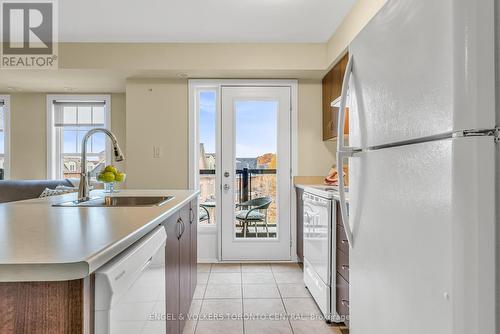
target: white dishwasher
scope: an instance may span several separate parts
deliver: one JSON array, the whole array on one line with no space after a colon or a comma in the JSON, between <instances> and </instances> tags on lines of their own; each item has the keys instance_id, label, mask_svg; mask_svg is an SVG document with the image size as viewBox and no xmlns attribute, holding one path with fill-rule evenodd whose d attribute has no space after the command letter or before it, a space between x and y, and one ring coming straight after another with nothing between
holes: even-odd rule
<instances>
[{"instance_id":1,"label":"white dishwasher","mask_svg":"<svg viewBox=\"0 0 500 334\"><path fill-rule=\"evenodd\" d=\"M95 272L95 334L123 334L166 333L165 314L165 245L167 236L164 226L159 226Z\"/></svg>"}]
</instances>

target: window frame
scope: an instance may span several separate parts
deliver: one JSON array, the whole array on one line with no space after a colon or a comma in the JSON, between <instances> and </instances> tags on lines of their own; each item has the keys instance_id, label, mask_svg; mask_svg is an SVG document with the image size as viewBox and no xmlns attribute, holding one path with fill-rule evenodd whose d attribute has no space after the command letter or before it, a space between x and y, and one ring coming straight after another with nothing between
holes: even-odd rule
<instances>
[{"instance_id":1,"label":"window frame","mask_svg":"<svg viewBox=\"0 0 500 334\"><path fill-rule=\"evenodd\" d=\"M4 161L4 180L10 179L11 166L10 147L10 110L11 112L10 103L10 95L0 95L0 101L3 101L4 117L4 155L3 153Z\"/></svg>"},{"instance_id":2,"label":"window frame","mask_svg":"<svg viewBox=\"0 0 500 334\"><path fill-rule=\"evenodd\" d=\"M200 94L204 92L213 92L215 95L215 144L216 166L220 164L220 140L220 119L219 121L220 114L219 110L220 106L220 89L217 85L209 84L207 85L197 85L190 88L190 103L194 103L194 108L192 116L196 118L196 122L190 122L189 126L195 127L195 129L189 129L195 133L195 135L190 135L190 140L194 140L195 144L194 144L198 151L195 159L191 158L190 161L190 169L194 168L194 174L196 175L190 177L189 182L190 189L200 190L200 178L199 153L200 143L199 122L201 107L200 98ZM207 224L199 224L198 229L212 231L216 229L219 224L220 218L219 210L215 210L215 217L211 217L211 223ZM220 172L216 167L214 176L215 180L215 199L217 203L220 203L220 196L221 196L219 187L217 186L220 182L221 177Z\"/></svg>"},{"instance_id":3,"label":"window frame","mask_svg":"<svg viewBox=\"0 0 500 334\"><path fill-rule=\"evenodd\" d=\"M298 168L298 80L264 79L188 79L188 86L189 154L189 171L188 175L189 185L189 189L193 189L198 190L199 180L198 176L199 170L198 160L199 152L199 143L198 128L199 116L197 112L196 93L197 89L206 90L212 88L217 91L217 101L216 110L219 116L221 107L220 99L222 86L277 86L289 86L291 89L291 178L296 177ZM221 245L222 244L220 223L221 219L221 210L217 210L216 216L216 223L209 225L199 225L198 230L199 234L204 235L204 239L211 253L213 249L216 254L213 258L209 258L210 261L215 260L220 260L222 256ZM295 201L291 200L291 237L292 243L291 247L292 259L296 259L296 241L296 214ZM221 173L216 171L216 184L221 185ZM291 187L290 197L295 199L295 188ZM220 203L220 187L216 186L216 192L218 192L217 198ZM220 138L218 138L216 146L220 147ZM217 136L220 137L220 130L217 128ZM220 123L217 119L217 127ZM209 235L213 238L208 240ZM211 247L214 246L215 250Z\"/></svg>"},{"instance_id":4,"label":"window frame","mask_svg":"<svg viewBox=\"0 0 500 334\"><path fill-rule=\"evenodd\" d=\"M111 130L111 95L92 95L84 94L78 95L72 94L70 95L47 95L47 179L60 179L64 178L61 162L59 158L63 156L63 143L57 140L57 130L55 127L55 114L54 101L72 103L85 102L83 103L94 102L104 102L104 128ZM108 138L106 138L106 164L111 163L111 144ZM89 153L88 156L93 156L94 154Z\"/></svg>"}]
</instances>

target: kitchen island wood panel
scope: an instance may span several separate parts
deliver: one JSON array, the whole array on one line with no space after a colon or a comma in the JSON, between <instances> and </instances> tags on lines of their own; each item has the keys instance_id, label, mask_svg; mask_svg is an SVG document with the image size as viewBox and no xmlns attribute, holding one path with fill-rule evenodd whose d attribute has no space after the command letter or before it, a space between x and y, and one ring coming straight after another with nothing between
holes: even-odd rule
<instances>
[{"instance_id":1,"label":"kitchen island wood panel","mask_svg":"<svg viewBox=\"0 0 500 334\"><path fill-rule=\"evenodd\" d=\"M83 279L68 281L42 282L0 282L0 333L7 334L68 333L75 334L84 333L84 299L91 296L84 296L84 286Z\"/></svg>"}]
</instances>

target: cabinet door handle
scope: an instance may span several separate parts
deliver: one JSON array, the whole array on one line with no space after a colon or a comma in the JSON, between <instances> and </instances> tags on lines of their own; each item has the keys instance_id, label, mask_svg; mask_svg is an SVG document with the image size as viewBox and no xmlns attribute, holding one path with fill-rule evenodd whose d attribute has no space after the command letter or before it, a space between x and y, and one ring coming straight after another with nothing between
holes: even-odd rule
<instances>
[{"instance_id":1,"label":"cabinet door handle","mask_svg":"<svg viewBox=\"0 0 500 334\"><path fill-rule=\"evenodd\" d=\"M341 302L343 306L347 307L348 309L349 307L349 301L347 300L342 300Z\"/></svg>"},{"instance_id":2,"label":"cabinet door handle","mask_svg":"<svg viewBox=\"0 0 500 334\"><path fill-rule=\"evenodd\" d=\"M343 270L349 270L349 266L347 265L343 265L341 266Z\"/></svg>"},{"instance_id":3,"label":"cabinet door handle","mask_svg":"<svg viewBox=\"0 0 500 334\"><path fill-rule=\"evenodd\" d=\"M182 234L182 219L180 218L179 217L176 223L177 224L176 227L177 239L181 239L180 238Z\"/></svg>"},{"instance_id":4,"label":"cabinet door handle","mask_svg":"<svg viewBox=\"0 0 500 334\"><path fill-rule=\"evenodd\" d=\"M190 223L191 225L194 221L194 211L191 207L190 209Z\"/></svg>"},{"instance_id":5,"label":"cabinet door handle","mask_svg":"<svg viewBox=\"0 0 500 334\"><path fill-rule=\"evenodd\" d=\"M181 226L181 238L184 233L185 231L185 224L182 218L180 218Z\"/></svg>"}]
</instances>

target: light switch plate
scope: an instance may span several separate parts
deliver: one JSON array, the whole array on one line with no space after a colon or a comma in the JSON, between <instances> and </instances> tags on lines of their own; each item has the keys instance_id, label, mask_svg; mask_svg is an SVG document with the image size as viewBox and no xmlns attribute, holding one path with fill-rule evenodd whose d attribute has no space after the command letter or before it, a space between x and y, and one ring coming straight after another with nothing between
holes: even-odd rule
<instances>
[{"instance_id":1,"label":"light switch plate","mask_svg":"<svg viewBox=\"0 0 500 334\"><path fill-rule=\"evenodd\" d=\"M161 148L158 146L153 146L153 158L160 158L161 156Z\"/></svg>"}]
</instances>

